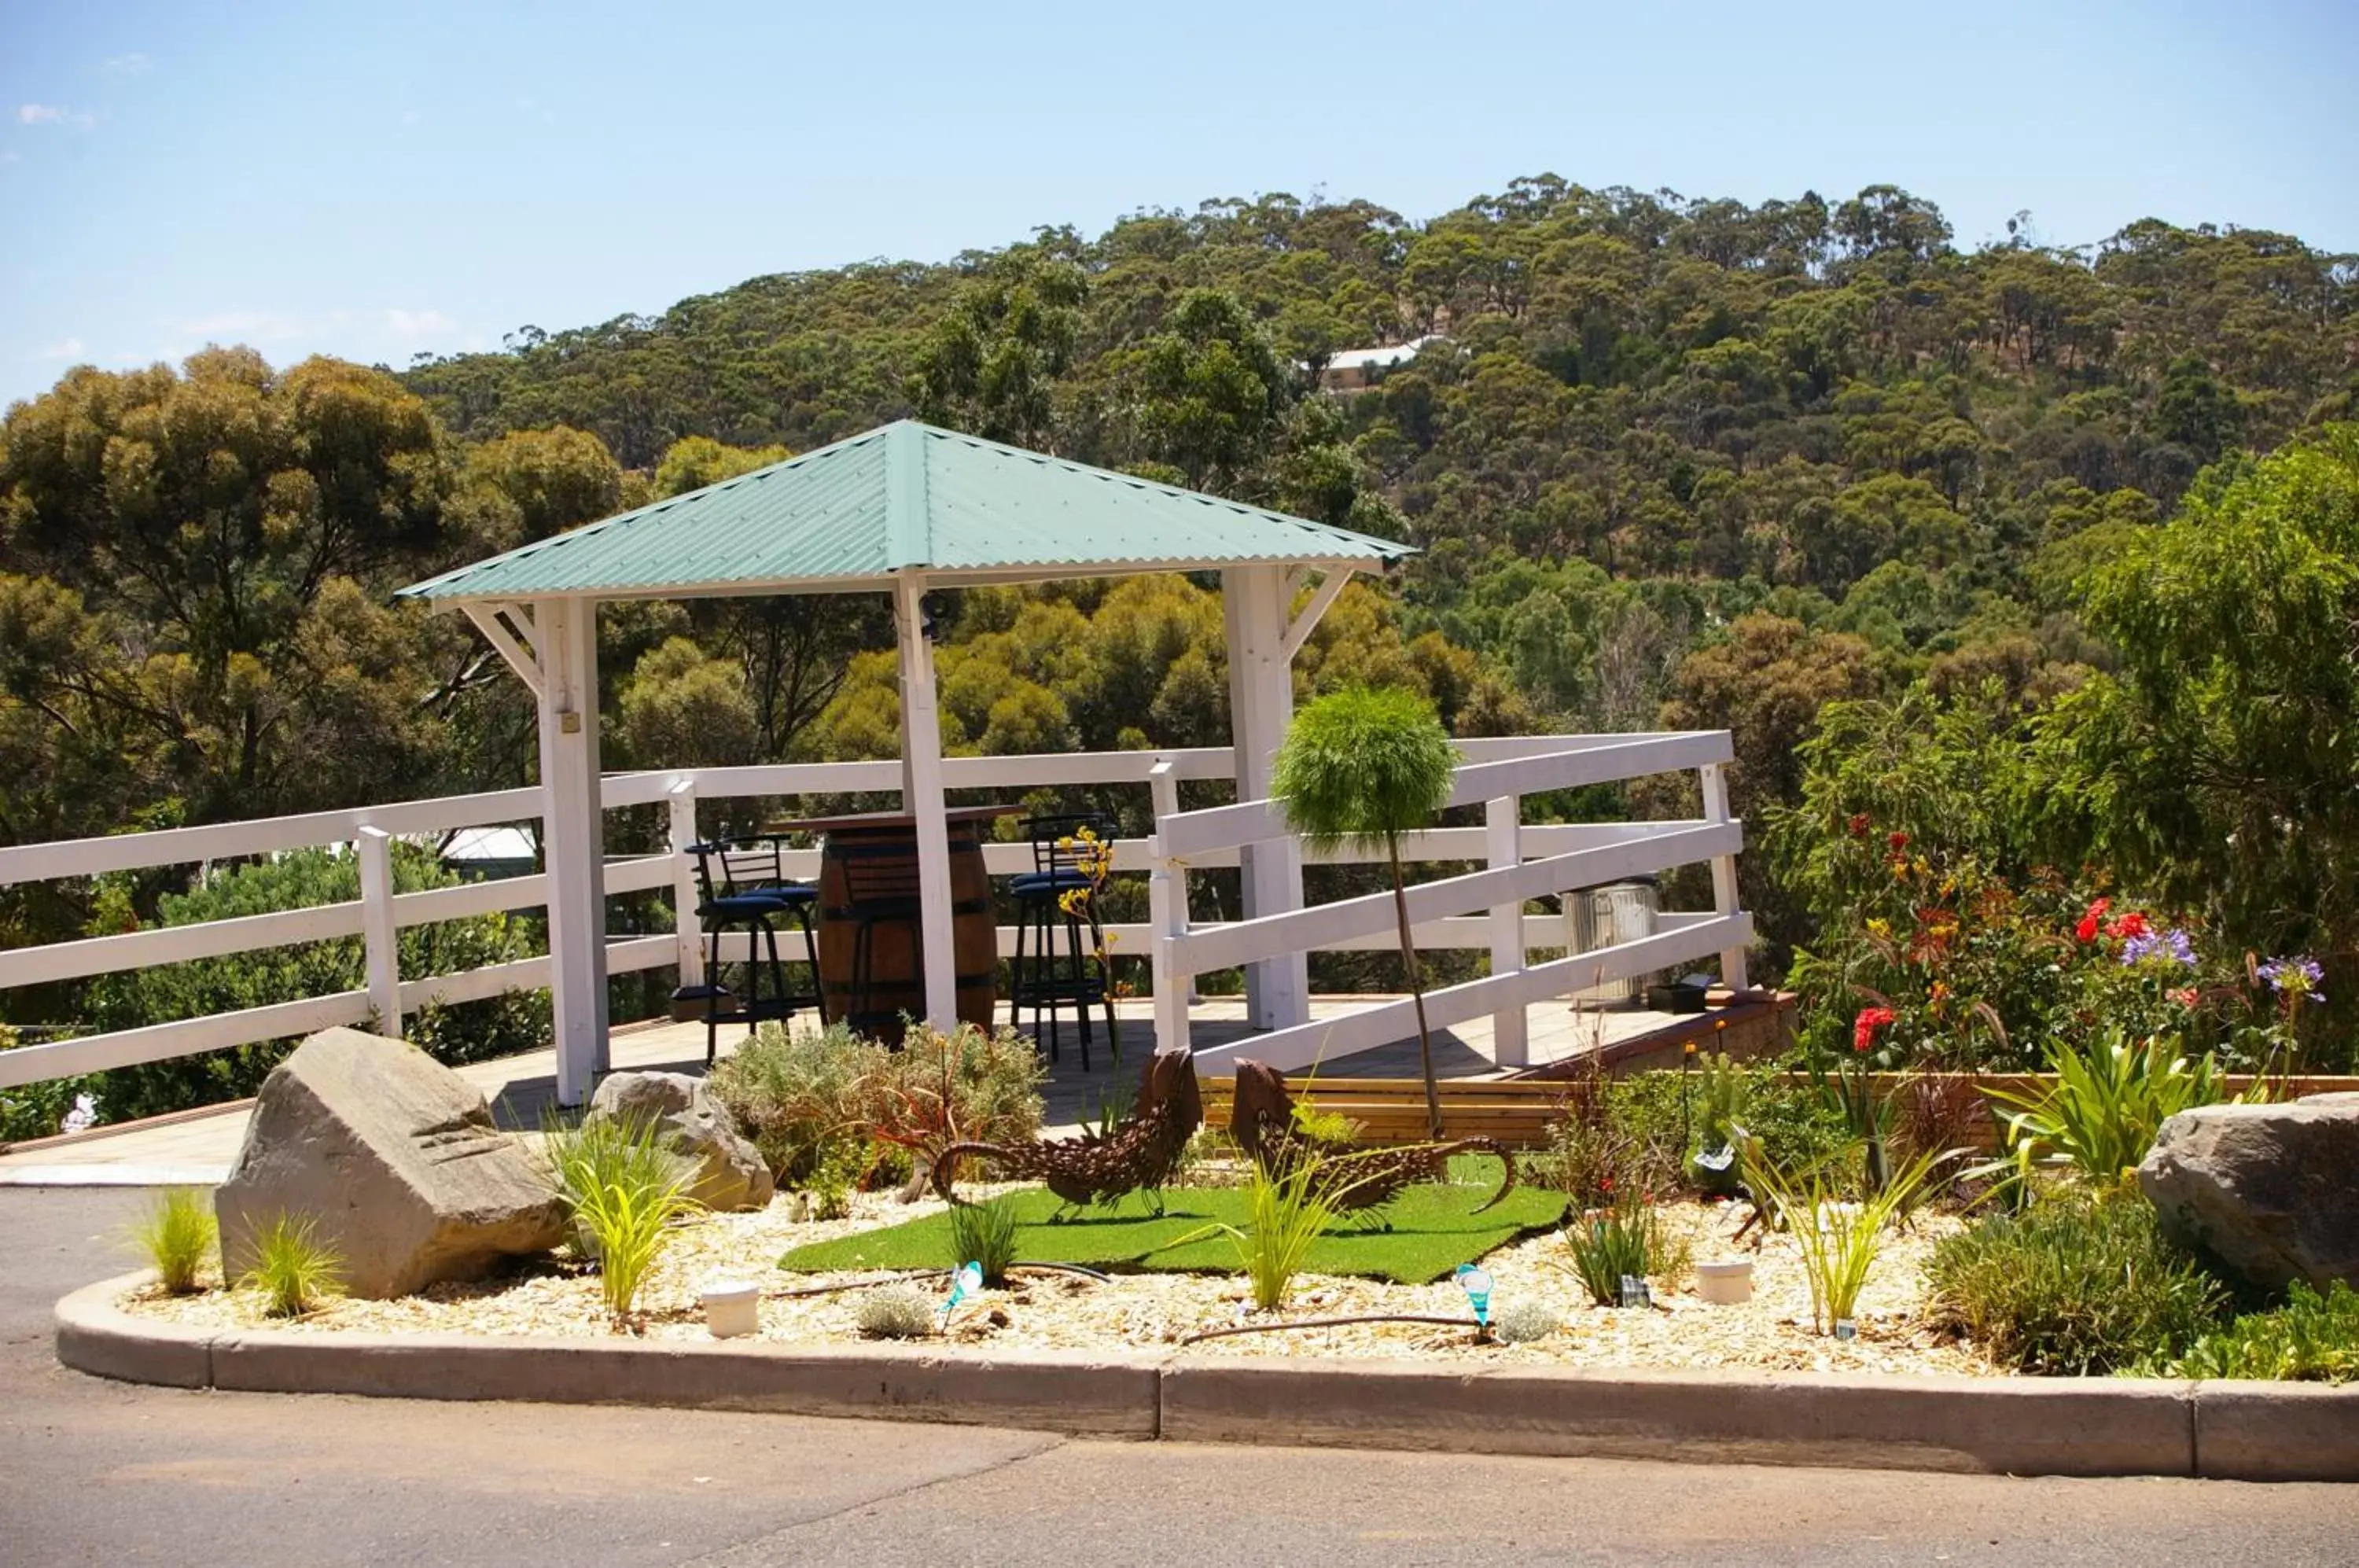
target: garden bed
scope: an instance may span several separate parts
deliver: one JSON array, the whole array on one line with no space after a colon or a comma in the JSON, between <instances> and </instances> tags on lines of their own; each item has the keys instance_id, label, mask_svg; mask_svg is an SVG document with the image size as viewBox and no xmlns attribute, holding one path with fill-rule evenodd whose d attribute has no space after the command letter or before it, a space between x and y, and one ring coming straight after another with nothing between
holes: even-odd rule
<instances>
[{"instance_id":1,"label":"garden bed","mask_svg":"<svg viewBox=\"0 0 2359 1568\"><path fill-rule=\"evenodd\" d=\"M1553 1228L1503 1243L1483 1259L1495 1280L1494 1312L1537 1298L1563 1315L1559 1331L1526 1345L1490 1344L1472 1326L1383 1323L1203 1340L1201 1352L1247 1357L1365 1357L1606 1368L1706 1368L1990 1375L1995 1369L1973 1348L1929 1324L1920 1302L1923 1265L1934 1241L1958 1223L1930 1213L1891 1239L1859 1307L1857 1339L1837 1340L1812 1332L1808 1288L1790 1237L1770 1236L1757 1251L1729 1245L1745 1207L1679 1202L1659 1210L1674 1255L1755 1257L1756 1296L1744 1306L1707 1305L1678 1277L1658 1278L1652 1308L1595 1308L1566 1269L1566 1243ZM1209 1272L1116 1272L1103 1283L1065 1273L1016 1271L1006 1289L985 1290L951 1312L945 1333L923 1343L957 1353L1166 1351L1199 1332L1281 1318L1397 1313L1470 1319L1466 1297L1447 1277L1419 1285L1314 1272L1300 1278L1283 1314L1248 1314L1245 1283L1212 1241L1203 1243ZM700 1287L721 1277L758 1282L763 1341L802 1345L858 1345L857 1314L866 1282L891 1278L892 1269L781 1270L777 1261L790 1251L876 1237L881 1258L895 1228L940 1214L940 1202L903 1205L882 1194L856 1194L848 1219L798 1222L784 1197L758 1214L704 1215L684 1225L647 1285L635 1332L658 1340L705 1339ZM219 1290L179 1299L140 1289L122 1302L133 1315L205 1331L271 1326L327 1334L342 1331L614 1337L593 1273L557 1259L533 1259L493 1281L440 1284L418 1296L381 1301L342 1300L297 1320L267 1320L256 1295ZM1332 1244L1384 1249L1385 1232L1346 1233ZM1217 1195L1221 1189L1180 1189L1171 1193L1173 1210ZM947 1292L941 1279L911 1281L937 1301ZM1451 1189L1470 1210L1488 1189Z\"/></svg>"}]
</instances>

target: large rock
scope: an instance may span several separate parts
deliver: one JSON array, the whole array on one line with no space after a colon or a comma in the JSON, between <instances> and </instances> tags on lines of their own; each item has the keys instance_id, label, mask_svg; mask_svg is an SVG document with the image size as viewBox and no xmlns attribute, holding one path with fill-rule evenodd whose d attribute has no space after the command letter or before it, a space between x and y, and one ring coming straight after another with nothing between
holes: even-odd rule
<instances>
[{"instance_id":1,"label":"large rock","mask_svg":"<svg viewBox=\"0 0 2359 1568\"><path fill-rule=\"evenodd\" d=\"M2318 1094L2287 1104L2210 1105L2169 1117L2138 1171L2140 1185L2171 1235L2207 1248L2257 1284L2275 1290L2299 1278L2321 1290L2336 1279L2359 1288L2359 1094Z\"/></svg>"},{"instance_id":2,"label":"large rock","mask_svg":"<svg viewBox=\"0 0 2359 1568\"><path fill-rule=\"evenodd\" d=\"M461 1076L405 1042L340 1027L311 1036L269 1074L259 1093L238 1161L216 1195L223 1254L234 1274L250 1259L253 1238L282 1214L312 1218L318 1237L342 1253L345 1289L354 1295L379 1298L411 1293L438 1279L476 1278L502 1257L548 1250L562 1240L564 1214L542 1157L495 1127L483 1095Z\"/></svg>"},{"instance_id":3,"label":"large rock","mask_svg":"<svg viewBox=\"0 0 2359 1568\"><path fill-rule=\"evenodd\" d=\"M774 1193L774 1177L755 1145L738 1134L726 1112L712 1101L703 1082L684 1074L663 1073L616 1073L602 1080L584 1120L618 1119L636 1125L656 1122L665 1147L696 1163L697 1172L690 1195L711 1209L727 1211L757 1210L768 1204Z\"/></svg>"}]
</instances>

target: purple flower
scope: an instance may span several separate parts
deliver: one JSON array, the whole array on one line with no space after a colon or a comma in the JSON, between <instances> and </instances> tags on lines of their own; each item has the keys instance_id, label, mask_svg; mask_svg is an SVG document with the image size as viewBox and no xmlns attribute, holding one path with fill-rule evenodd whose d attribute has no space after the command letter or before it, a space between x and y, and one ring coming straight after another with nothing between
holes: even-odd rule
<instances>
[{"instance_id":1,"label":"purple flower","mask_svg":"<svg viewBox=\"0 0 2359 1568\"><path fill-rule=\"evenodd\" d=\"M2258 976L2281 996L2299 991L2310 1002L2320 1003L2324 1000L2321 989L2322 967L2316 959L2308 955L2272 958L2259 967Z\"/></svg>"},{"instance_id":2,"label":"purple flower","mask_svg":"<svg viewBox=\"0 0 2359 1568\"><path fill-rule=\"evenodd\" d=\"M2195 967L2197 961L2191 941L2185 931L2177 927L2159 931L2150 931L2131 937L2124 942L2119 962L2126 967L2148 960L2168 960L2186 967Z\"/></svg>"}]
</instances>

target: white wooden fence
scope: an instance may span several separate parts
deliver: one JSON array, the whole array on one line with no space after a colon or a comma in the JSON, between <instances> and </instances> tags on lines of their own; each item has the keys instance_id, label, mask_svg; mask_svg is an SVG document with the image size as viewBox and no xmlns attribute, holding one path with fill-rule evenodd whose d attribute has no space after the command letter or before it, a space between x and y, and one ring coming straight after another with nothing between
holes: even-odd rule
<instances>
[{"instance_id":1,"label":"white wooden fence","mask_svg":"<svg viewBox=\"0 0 2359 1568\"><path fill-rule=\"evenodd\" d=\"M1559 738L1555 751L1472 760L1457 768L1450 806L1484 806L1484 846L1489 868L1410 886L1405 897L1413 933L1422 944L1489 947L1490 975L1428 993L1423 1007L1429 1026L1440 1029L1488 1014L1494 1018L1494 1059L1506 1067L1527 1062L1528 1005L1718 953L1725 983L1742 989L1752 920L1738 907L1734 856L1742 850L1742 825L1729 817L1723 770L1732 755L1725 731L1662 735ZM1360 945L1396 946L1398 918L1393 895L1385 891L1247 920L1199 927L1190 921L1185 870L1287 833L1271 802L1257 800L1186 813L1160 811L1149 852L1153 971L1158 1042L1188 1039L1187 996L1193 975L1288 953ZM1528 949L1560 943L1537 940L1524 906L1535 898L1706 861L1712 867L1716 909L1712 913L1662 915L1655 935L1527 966ZM1523 796L1690 768L1699 773L1705 816L1700 820L1542 828L1521 824ZM1244 1054L1288 1071L1393 1042L1415 1032L1414 1001L1405 998L1205 1049L1208 1064ZM1485 932L1483 943L1451 939L1468 925Z\"/></svg>"},{"instance_id":2,"label":"white wooden fence","mask_svg":"<svg viewBox=\"0 0 2359 1568\"><path fill-rule=\"evenodd\" d=\"M0 1052L0 1089L282 1038L335 1025L396 1020L429 1004L473 1000L550 983L546 954L465 972L405 978L397 972L400 929L544 904L543 873L398 895L392 890L391 840L538 820L544 795L529 788L199 827L0 848L0 886L240 858L320 845L349 845L361 871L358 900L0 952L0 990L354 935L364 939L365 988ZM1488 801L1488 826L1429 830L1403 840L1404 857L1419 862L1487 860L1495 870L1424 885L1411 899L1421 948L1490 950L1495 984L1506 977L1537 996L1576 988L1562 963L1522 969L1525 949L1562 945L1556 917L1521 914L1521 898L1711 856L1727 869L1718 917L1669 917L1660 954L1592 953L1580 960L1580 985L1725 948L1741 969L1745 917L1735 912L1734 863L1741 834L1727 820L1717 772L1729 755L1724 734L1528 736L1466 741L1457 801ZM1150 921L1110 926L1118 952L1150 954L1162 992L1166 975L1191 976L1285 952L1393 947L1391 904L1355 899L1244 923L1188 925L1183 870L1237 866L1241 846L1283 835L1266 801L1180 813L1180 783L1235 778L1229 747L946 759L945 785L959 791L1130 785L1151 790L1158 833L1115 843L1115 871L1150 874ZM662 805L669 811L670 853L613 858L604 868L609 897L669 888L679 923L672 933L610 938L605 953L610 975L678 964L684 983L701 978L704 947L695 921L695 864L682 851L697 839L699 802L899 791L900 764L886 761L647 771L604 778L604 810ZM1691 767L1702 770L1709 822L1523 826L1514 820L1519 796L1539 790ZM1001 877L1032 869L1028 844L986 844L986 869ZM1458 986L1430 998L1456 1019L1506 1007L1495 988L1467 1011ZM816 877L819 851L789 853L788 875ZM1521 855L1541 855L1513 886L1497 877ZM723 942L724 962L750 956L739 932ZM782 956L801 957L801 936L781 936ZM1293 1029L1259 1038L1289 1050ZM1012 953L1016 930L1003 926L1000 952ZM1349 1040L1369 1031L1354 1014ZM1349 853L1310 860L1365 861Z\"/></svg>"}]
</instances>

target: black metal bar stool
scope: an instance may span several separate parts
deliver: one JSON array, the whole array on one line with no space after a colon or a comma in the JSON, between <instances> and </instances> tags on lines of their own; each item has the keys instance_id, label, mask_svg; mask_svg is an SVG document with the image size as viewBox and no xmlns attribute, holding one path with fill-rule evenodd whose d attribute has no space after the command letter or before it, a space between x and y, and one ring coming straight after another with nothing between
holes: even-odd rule
<instances>
[{"instance_id":1,"label":"black metal bar stool","mask_svg":"<svg viewBox=\"0 0 2359 1568\"><path fill-rule=\"evenodd\" d=\"M818 981L817 951L811 915L819 893L815 887L788 878L784 873L782 843L775 835L711 841L692 845L689 852L696 856L700 902L697 912L707 946L705 985L675 992L675 1002L701 999L708 1033L708 1067L717 1059L717 1029L722 1023L744 1021L750 1035L766 1018L788 1021L798 1007L814 1007L827 1022L824 996ZM793 920L803 932L812 984L807 992L790 991L777 941L778 920ZM745 931L753 945L746 963L744 996L734 996L722 983L721 938L731 931ZM771 996L763 996L762 973L768 970Z\"/></svg>"},{"instance_id":2,"label":"black metal bar stool","mask_svg":"<svg viewBox=\"0 0 2359 1568\"><path fill-rule=\"evenodd\" d=\"M890 976L895 990L920 998L925 995L923 909L918 857L913 850L895 845L854 844L841 855L844 903L824 911L828 921L846 920L853 927L844 1015L854 1030L886 1041L896 1051L902 1047L900 1010L880 1011L875 1001L875 941L879 928L900 927L908 933L908 975Z\"/></svg>"},{"instance_id":3,"label":"black metal bar stool","mask_svg":"<svg viewBox=\"0 0 2359 1568\"><path fill-rule=\"evenodd\" d=\"M1111 845L1116 829L1112 819L1101 812L1028 818L1023 826L1034 850L1035 870L1011 879L1010 893L1017 907L1016 948L1010 965L1010 1026L1020 1028L1023 1008L1031 1006L1035 1042L1042 1040L1042 1013L1047 1015L1046 1044L1051 1062L1059 1059L1060 1007L1071 1003L1080 1031L1082 1068L1090 1071L1091 1007L1103 1007L1110 1038L1114 1030L1112 979L1102 958L1103 932L1088 864L1093 852L1088 840Z\"/></svg>"}]
</instances>

